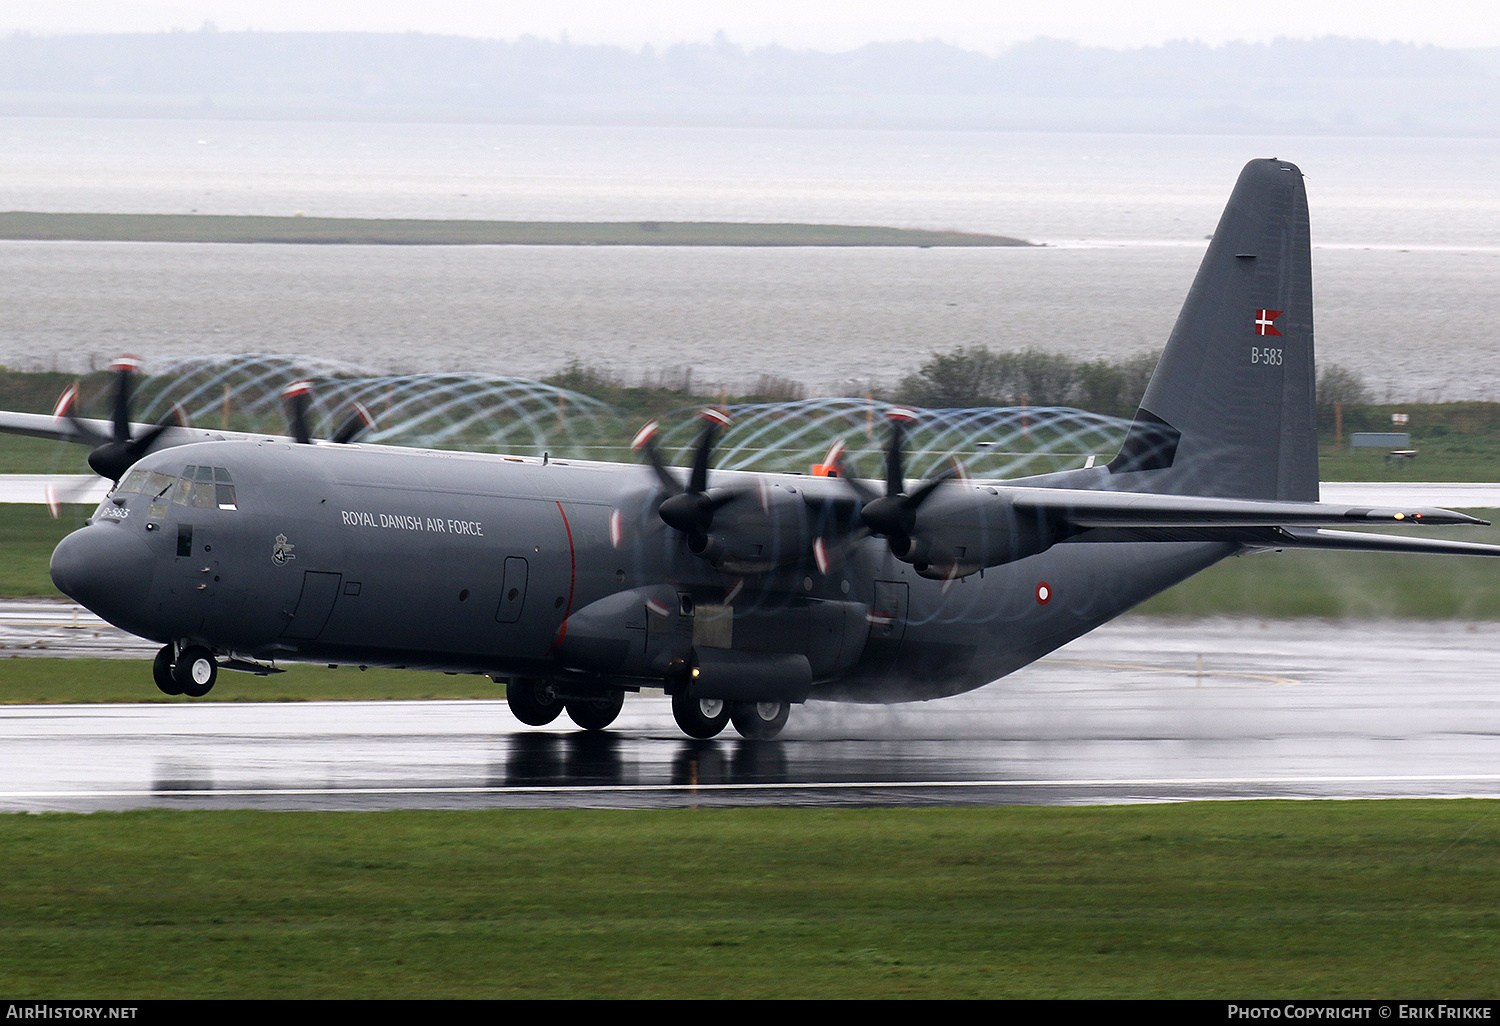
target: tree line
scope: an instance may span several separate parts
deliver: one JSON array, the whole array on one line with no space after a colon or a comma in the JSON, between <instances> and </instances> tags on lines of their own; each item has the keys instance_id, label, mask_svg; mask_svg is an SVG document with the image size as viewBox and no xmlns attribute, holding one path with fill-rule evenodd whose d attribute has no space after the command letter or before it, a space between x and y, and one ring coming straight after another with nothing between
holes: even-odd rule
<instances>
[{"instance_id":1,"label":"tree line","mask_svg":"<svg viewBox=\"0 0 1500 1026\"><path fill-rule=\"evenodd\" d=\"M1134 415L1159 359L1160 351L1144 352L1118 360L1075 360L1065 355L1033 349L997 352L980 345L935 354L912 374L903 379L894 392L895 401L928 408L968 408L998 406L1066 406L1123 418ZM1369 404L1369 393L1360 375L1336 363L1322 366L1317 380L1317 403L1321 414L1339 404L1346 408Z\"/></svg>"}]
</instances>

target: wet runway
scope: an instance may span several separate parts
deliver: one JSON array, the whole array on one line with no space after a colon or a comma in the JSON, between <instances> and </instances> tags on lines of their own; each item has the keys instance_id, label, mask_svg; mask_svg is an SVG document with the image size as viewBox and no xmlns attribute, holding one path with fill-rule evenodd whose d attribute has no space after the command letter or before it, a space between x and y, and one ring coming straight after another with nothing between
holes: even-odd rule
<instances>
[{"instance_id":1,"label":"wet runway","mask_svg":"<svg viewBox=\"0 0 1500 1026\"><path fill-rule=\"evenodd\" d=\"M748 743L727 733L708 743L687 740L675 729L666 699L649 695L631 698L615 727L600 736L574 730L565 718L548 728L522 728L499 701L0 707L0 810L94 810L144 807L342 809L522 807L814 806L1053 804L1266 797L1500 796L1500 641L1492 625L1230 620L1190 622L1129 618L1109 625L1034 666L968 696L892 708L813 704L795 709L788 730L777 742Z\"/></svg>"}]
</instances>

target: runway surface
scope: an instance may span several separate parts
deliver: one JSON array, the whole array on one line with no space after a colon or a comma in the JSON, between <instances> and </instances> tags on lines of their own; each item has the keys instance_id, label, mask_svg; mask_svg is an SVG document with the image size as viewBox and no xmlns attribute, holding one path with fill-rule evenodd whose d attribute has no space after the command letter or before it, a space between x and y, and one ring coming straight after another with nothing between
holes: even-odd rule
<instances>
[{"instance_id":1,"label":"runway surface","mask_svg":"<svg viewBox=\"0 0 1500 1026\"><path fill-rule=\"evenodd\" d=\"M1042 662L970 695L912 706L868 707L812 703L794 710L787 732L776 742L745 743L730 732L710 742L687 741L676 729L664 697L633 696L613 729L597 736L574 730L565 718L545 729L517 725L502 701L54 706L0 706L0 810L102 810L146 807L306 809L1071 804L1215 798L1289 797L1500 796L1500 642L1492 625L1232 620L1186 622L1127 617L1075 643ZM73 629L65 606L45 630L104 645L109 628Z\"/></svg>"}]
</instances>

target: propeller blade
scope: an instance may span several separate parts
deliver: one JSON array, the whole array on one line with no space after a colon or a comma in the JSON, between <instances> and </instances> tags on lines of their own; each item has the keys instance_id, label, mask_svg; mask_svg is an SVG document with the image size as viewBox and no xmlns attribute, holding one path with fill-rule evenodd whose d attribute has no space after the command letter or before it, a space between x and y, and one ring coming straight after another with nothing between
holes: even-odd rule
<instances>
[{"instance_id":1,"label":"propeller blade","mask_svg":"<svg viewBox=\"0 0 1500 1026\"><path fill-rule=\"evenodd\" d=\"M310 444L312 439L307 419L307 414L311 396L312 386L310 381L304 379L290 383L283 391L283 397L287 410L290 433L298 444Z\"/></svg>"},{"instance_id":2,"label":"propeller blade","mask_svg":"<svg viewBox=\"0 0 1500 1026\"><path fill-rule=\"evenodd\" d=\"M76 381L64 390L54 406L53 415L57 420L66 421L73 430L76 441L96 448L112 441L110 437L100 433L80 419L73 411L78 398L79 387Z\"/></svg>"},{"instance_id":3,"label":"propeller blade","mask_svg":"<svg viewBox=\"0 0 1500 1026\"><path fill-rule=\"evenodd\" d=\"M860 512L860 519L868 530L887 539L891 549L899 558L911 551L918 510L940 486L962 473L962 468L956 464L946 467L937 475L926 480L911 493L905 493L902 447L906 425L914 421L917 415L911 410L896 408L886 414L892 425L891 439L886 454L886 494L865 503Z\"/></svg>"},{"instance_id":4,"label":"propeller blade","mask_svg":"<svg viewBox=\"0 0 1500 1026\"><path fill-rule=\"evenodd\" d=\"M904 437L904 425L912 422L917 418L913 411L903 408L892 408L886 415L892 426L891 437L886 454L886 496L900 495L904 490L904 474L902 452Z\"/></svg>"},{"instance_id":5,"label":"propeller blade","mask_svg":"<svg viewBox=\"0 0 1500 1026\"><path fill-rule=\"evenodd\" d=\"M685 489L667 468L655 443L655 436L659 429L659 421L653 420L643 426L632 441L631 450L643 452L648 462L665 491L670 495L677 495L683 493Z\"/></svg>"},{"instance_id":6,"label":"propeller blade","mask_svg":"<svg viewBox=\"0 0 1500 1026\"><path fill-rule=\"evenodd\" d=\"M130 403L132 390L131 383L132 375L141 371L143 364L139 357L124 354L111 364L111 368L117 375L112 419L114 432L114 441L124 443L130 440L131 417Z\"/></svg>"},{"instance_id":7,"label":"propeller blade","mask_svg":"<svg viewBox=\"0 0 1500 1026\"><path fill-rule=\"evenodd\" d=\"M824 460L824 465L835 468L838 478L856 493L862 506L878 498L880 494L868 486L850 471L845 460L846 448L845 441L841 438L835 441Z\"/></svg>"},{"instance_id":8,"label":"propeller blade","mask_svg":"<svg viewBox=\"0 0 1500 1026\"><path fill-rule=\"evenodd\" d=\"M363 402L355 401L350 415L332 436L330 440L336 444L346 444L352 441L362 433L374 426L375 422L373 416Z\"/></svg>"},{"instance_id":9,"label":"propeller blade","mask_svg":"<svg viewBox=\"0 0 1500 1026\"><path fill-rule=\"evenodd\" d=\"M658 508L659 516L667 525L687 536L690 549L698 553L706 542L716 511L742 494L741 490L721 490L710 494L707 485L713 446L719 432L730 420L727 412L709 407L700 414L706 422L697 442L688 484L685 488L667 467L654 440L660 425L654 420L643 427L632 442L633 449L643 452L667 495Z\"/></svg>"},{"instance_id":10,"label":"propeller blade","mask_svg":"<svg viewBox=\"0 0 1500 1026\"><path fill-rule=\"evenodd\" d=\"M134 463L144 456L169 425L165 421L134 439L131 434L132 375L139 373L144 365L138 357L126 355L117 359L110 367L117 374L111 419L112 435L106 438L71 412L77 398L76 384L65 391L54 408L54 414L70 423L80 440L94 444L88 458L89 466L99 475L118 482Z\"/></svg>"},{"instance_id":11,"label":"propeller blade","mask_svg":"<svg viewBox=\"0 0 1500 1026\"><path fill-rule=\"evenodd\" d=\"M730 417L726 412L715 408L705 408L700 414L705 423L697 445L689 486L689 490L696 493L701 493L707 490L707 477L713 445L721 428L729 425Z\"/></svg>"}]
</instances>

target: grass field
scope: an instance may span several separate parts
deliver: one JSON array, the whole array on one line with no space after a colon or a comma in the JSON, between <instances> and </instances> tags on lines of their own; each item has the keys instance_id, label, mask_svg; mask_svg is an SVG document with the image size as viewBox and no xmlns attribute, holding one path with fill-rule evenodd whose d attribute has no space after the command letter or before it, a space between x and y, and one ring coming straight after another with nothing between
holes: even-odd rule
<instances>
[{"instance_id":1,"label":"grass field","mask_svg":"<svg viewBox=\"0 0 1500 1026\"><path fill-rule=\"evenodd\" d=\"M1332 619L1450 619L1492 621L1500 618L1500 559L1481 557L1291 550L1231 557L1138 606L1135 613L1160 616L1250 616L1270 619L1308 616ZM1458 529L1441 532L1443 536L1478 542L1500 543L1496 528ZM1493 511L1474 511L1489 520L1498 515ZM1440 536L1434 528L1426 536Z\"/></svg>"},{"instance_id":2,"label":"grass field","mask_svg":"<svg viewBox=\"0 0 1500 1026\"><path fill-rule=\"evenodd\" d=\"M234 812L0 816L0 991L12 998L820 997L825 998L1494 997L1500 989L1500 804L1485 801L1203 803L1121 807L874 810L503 811L350 813Z\"/></svg>"},{"instance_id":3,"label":"grass field","mask_svg":"<svg viewBox=\"0 0 1500 1026\"><path fill-rule=\"evenodd\" d=\"M165 695L154 686L149 659L52 658L27 655L0 659L0 704L58 704L144 702L157 703L364 700L413 700L504 699L505 688L484 676L372 668L364 672L350 665L335 669L313 664L287 664L284 673L262 676L222 670L210 695L197 699Z\"/></svg>"}]
</instances>

